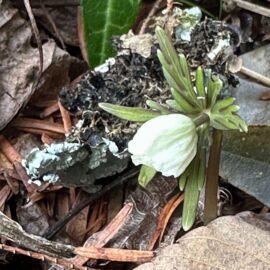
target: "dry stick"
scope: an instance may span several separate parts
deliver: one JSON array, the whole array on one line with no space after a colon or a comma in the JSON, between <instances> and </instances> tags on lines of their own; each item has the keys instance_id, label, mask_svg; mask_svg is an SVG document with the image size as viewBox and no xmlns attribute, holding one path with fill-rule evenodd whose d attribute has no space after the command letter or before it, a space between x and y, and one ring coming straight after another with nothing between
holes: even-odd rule
<instances>
[{"instance_id":1,"label":"dry stick","mask_svg":"<svg viewBox=\"0 0 270 270\"><path fill-rule=\"evenodd\" d=\"M56 140L63 140L65 138L64 134L57 133L48 131L46 130L34 128L27 128L21 127L17 127L17 129L25 132L39 135L43 135L43 134L47 135L53 139Z\"/></svg>"},{"instance_id":2,"label":"dry stick","mask_svg":"<svg viewBox=\"0 0 270 270\"><path fill-rule=\"evenodd\" d=\"M147 250L153 250L154 247L158 239L160 239L161 240L163 235L166 228L166 226L173 212L178 205L182 202L184 197L182 193L182 195L177 194L169 200L165 206L161 211L156 229L150 240L148 245Z\"/></svg>"},{"instance_id":3,"label":"dry stick","mask_svg":"<svg viewBox=\"0 0 270 270\"><path fill-rule=\"evenodd\" d=\"M204 223L207 224L213 220L217 217L218 209L218 189L219 171L220 155L221 151L222 135L222 131L215 129L214 128L213 135L213 143L211 147L210 152L208 163L207 173L206 178L205 197L204 216Z\"/></svg>"},{"instance_id":4,"label":"dry stick","mask_svg":"<svg viewBox=\"0 0 270 270\"><path fill-rule=\"evenodd\" d=\"M111 221L103 230L96 233L92 236L91 236L85 241L84 246L85 247L95 246L96 247L103 247L117 234L120 229L127 221L128 220L133 209L133 204L131 203L127 203L118 213ZM82 265L88 261L88 257L85 257L77 255L75 258L71 259L75 264Z\"/></svg>"},{"instance_id":5,"label":"dry stick","mask_svg":"<svg viewBox=\"0 0 270 270\"><path fill-rule=\"evenodd\" d=\"M62 118L65 131L67 133L71 130L72 126L72 124L69 112L64 108L60 101L58 103L60 110Z\"/></svg>"},{"instance_id":6,"label":"dry stick","mask_svg":"<svg viewBox=\"0 0 270 270\"><path fill-rule=\"evenodd\" d=\"M21 162L22 158L20 155L14 148L10 143L4 136L0 134L0 149L2 152L6 157L14 166L15 167L18 174L28 192L32 193L32 192L36 190L36 188L35 186L28 183L29 177L27 176L25 171L20 162Z\"/></svg>"},{"instance_id":7,"label":"dry stick","mask_svg":"<svg viewBox=\"0 0 270 270\"><path fill-rule=\"evenodd\" d=\"M75 7L80 5L80 0L42 0L42 3L47 7L62 7L75 6ZM41 5L41 0L31 0L31 5L33 8L40 7ZM21 5L20 1L16 1L15 4L17 6L21 7Z\"/></svg>"},{"instance_id":8,"label":"dry stick","mask_svg":"<svg viewBox=\"0 0 270 270\"><path fill-rule=\"evenodd\" d=\"M38 129L46 131L50 131L62 134L65 134L65 132L64 128L62 124L54 123L44 120L40 120L29 118L20 117L12 121L12 125L18 128L29 128Z\"/></svg>"},{"instance_id":9,"label":"dry stick","mask_svg":"<svg viewBox=\"0 0 270 270\"><path fill-rule=\"evenodd\" d=\"M259 14L263 16L270 17L270 9L253 3L247 1L241 0L234 0L234 1L238 7L251 11L251 12Z\"/></svg>"},{"instance_id":10,"label":"dry stick","mask_svg":"<svg viewBox=\"0 0 270 270\"><path fill-rule=\"evenodd\" d=\"M269 78L258 73L243 66L242 66L239 72L256 80L269 87L270 87L270 80Z\"/></svg>"},{"instance_id":11,"label":"dry stick","mask_svg":"<svg viewBox=\"0 0 270 270\"><path fill-rule=\"evenodd\" d=\"M5 185L0 191L0 208L3 209L1 208L5 205L6 201L9 197L11 193L11 188L7 185Z\"/></svg>"},{"instance_id":12,"label":"dry stick","mask_svg":"<svg viewBox=\"0 0 270 270\"><path fill-rule=\"evenodd\" d=\"M40 62L40 67L38 77L34 84L33 85L32 91L34 91L39 82L40 79L42 74L43 68L43 52L41 40L39 32L34 16L30 5L29 0L24 0L24 5L25 7L31 23L33 32L36 40L39 52Z\"/></svg>"},{"instance_id":13,"label":"dry stick","mask_svg":"<svg viewBox=\"0 0 270 270\"><path fill-rule=\"evenodd\" d=\"M156 12L159 8L161 3L164 1L162 0L157 0L155 4L154 4L149 12L147 17L144 21L138 34L140 35L145 33L146 31L146 29L149 24L149 23Z\"/></svg>"},{"instance_id":14,"label":"dry stick","mask_svg":"<svg viewBox=\"0 0 270 270\"><path fill-rule=\"evenodd\" d=\"M169 221L170 218L174 212L177 207L183 202L184 198L184 194L181 194L181 195L177 197L177 198L173 203L171 207L168 212L167 216L166 216L164 221L164 225L160 234L159 241L160 244L161 242L161 241L165 232L165 230Z\"/></svg>"},{"instance_id":15,"label":"dry stick","mask_svg":"<svg viewBox=\"0 0 270 270\"><path fill-rule=\"evenodd\" d=\"M76 208L71 209L63 218L55 223L50 227L48 229L43 235L44 238L50 239L62 229L66 224L68 222L83 209L87 206L91 204L104 195L112 189L122 184L135 177L138 173L138 169L136 168L129 172L121 176L120 176L114 181L107 185L100 191L96 193L91 196L86 200L85 201L80 203Z\"/></svg>"},{"instance_id":16,"label":"dry stick","mask_svg":"<svg viewBox=\"0 0 270 270\"><path fill-rule=\"evenodd\" d=\"M108 248L86 247L77 247L79 248L75 248L74 253L78 255L79 255L93 259L100 259L113 261L124 262L147 262L152 260L155 254L153 251L147 251L131 250L127 250L112 248Z\"/></svg>"},{"instance_id":17,"label":"dry stick","mask_svg":"<svg viewBox=\"0 0 270 270\"><path fill-rule=\"evenodd\" d=\"M59 106L57 101L56 103L53 104L44 109L40 114L40 118L42 118L42 119L47 117L51 115L59 110Z\"/></svg>"},{"instance_id":18,"label":"dry stick","mask_svg":"<svg viewBox=\"0 0 270 270\"><path fill-rule=\"evenodd\" d=\"M52 27L60 43L63 50L66 50L65 44L64 43L63 38L57 27L48 11L43 2L40 1L40 4L43 11L48 20Z\"/></svg>"},{"instance_id":19,"label":"dry stick","mask_svg":"<svg viewBox=\"0 0 270 270\"><path fill-rule=\"evenodd\" d=\"M0 236L5 238L20 246L24 247L31 250L35 250L37 252L43 253L51 256L70 257L73 255L74 247L72 246L50 241L38 236L33 235L26 232L22 229L21 225L16 222L12 220L1 212L0 213Z\"/></svg>"},{"instance_id":20,"label":"dry stick","mask_svg":"<svg viewBox=\"0 0 270 270\"><path fill-rule=\"evenodd\" d=\"M4 244L0 244L0 249L4 250L5 251L10 252L14 254L19 254L34 258L43 261L47 261L52 263L56 263L62 266L64 266L70 269L79 270L97 270L95 269L78 265L77 265L73 263L69 261L71 260L64 258L60 258L54 257L44 254L36 252L34 252L26 250L16 247L9 246Z\"/></svg>"}]
</instances>

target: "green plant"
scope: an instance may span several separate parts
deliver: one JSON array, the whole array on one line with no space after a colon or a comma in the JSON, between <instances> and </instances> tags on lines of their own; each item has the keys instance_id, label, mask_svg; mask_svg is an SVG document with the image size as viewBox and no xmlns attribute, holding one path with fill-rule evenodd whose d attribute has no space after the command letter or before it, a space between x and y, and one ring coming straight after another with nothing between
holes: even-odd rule
<instances>
[{"instance_id":1,"label":"green plant","mask_svg":"<svg viewBox=\"0 0 270 270\"><path fill-rule=\"evenodd\" d=\"M132 26L138 14L141 3L141 0L131 0L127 1L111 0L81 0L82 14L84 36L88 61L89 66L93 68L104 63L107 58L112 57L115 53L112 47L112 37L115 35L120 35L128 32Z\"/></svg>"},{"instance_id":2,"label":"green plant","mask_svg":"<svg viewBox=\"0 0 270 270\"><path fill-rule=\"evenodd\" d=\"M144 186L148 184L154 176L157 170L165 176L179 177L179 188L185 192L182 223L184 229L188 230L194 223L200 191L204 186L206 170L206 154L211 142L210 128L225 130L237 129L243 132L247 132L247 125L237 114L239 107L234 104L235 99L230 97L222 100L217 100L222 88L222 82L218 76L212 74L210 70L204 71L201 67L197 67L194 84L193 82L185 56L176 52L169 37L159 26L156 30L156 34L160 47L158 51L158 57L162 65L164 75L171 89L172 99L167 100L165 104L159 104L153 101L146 102L150 109L132 108L105 103L98 104L104 110L126 120L143 122L134 137L129 143L128 148L135 165L143 164L139 177L139 183Z\"/></svg>"}]
</instances>

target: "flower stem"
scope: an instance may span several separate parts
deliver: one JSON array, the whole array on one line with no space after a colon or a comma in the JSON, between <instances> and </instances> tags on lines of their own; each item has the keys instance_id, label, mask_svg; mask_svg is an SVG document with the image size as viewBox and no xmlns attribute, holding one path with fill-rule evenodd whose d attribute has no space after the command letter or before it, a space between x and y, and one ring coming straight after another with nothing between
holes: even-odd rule
<instances>
[{"instance_id":1,"label":"flower stem","mask_svg":"<svg viewBox=\"0 0 270 270\"><path fill-rule=\"evenodd\" d=\"M207 172L206 177L205 197L204 218L204 222L206 226L210 221L211 221L217 217L218 207L218 191L219 171L220 155L221 151L222 137L222 131L215 129L214 128L213 137L213 143L211 147L209 156Z\"/></svg>"},{"instance_id":2,"label":"flower stem","mask_svg":"<svg viewBox=\"0 0 270 270\"><path fill-rule=\"evenodd\" d=\"M193 120L196 127L197 127L209 121L210 119L208 114L204 113L201 114Z\"/></svg>"}]
</instances>

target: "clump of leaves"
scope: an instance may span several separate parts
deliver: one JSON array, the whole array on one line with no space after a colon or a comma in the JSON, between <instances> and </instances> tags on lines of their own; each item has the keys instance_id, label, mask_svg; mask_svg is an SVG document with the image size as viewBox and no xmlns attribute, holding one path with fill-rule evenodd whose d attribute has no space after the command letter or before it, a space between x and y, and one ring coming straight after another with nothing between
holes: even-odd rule
<instances>
[{"instance_id":1,"label":"clump of leaves","mask_svg":"<svg viewBox=\"0 0 270 270\"><path fill-rule=\"evenodd\" d=\"M171 89L172 99L167 100L165 104L160 104L151 100L147 101L149 109L125 107L101 102L99 106L106 111L126 120L139 122L143 123L128 146L131 157L135 165L142 164L138 182L145 187L153 178L156 172L160 172L165 176L179 177L179 188L185 192L182 226L186 230L190 229L194 222L200 191L203 187L205 181L206 163L206 153L210 144L210 127L222 130L238 129L243 132L247 132L247 125L237 114L239 107L234 104L235 99L230 97L222 100L217 99L222 88L222 81L209 70L203 70L200 66L196 69L195 82L193 83L188 65L185 56L176 52L169 37L164 30L159 27L155 29L160 48L158 52L158 57L162 65L164 75Z\"/></svg>"}]
</instances>

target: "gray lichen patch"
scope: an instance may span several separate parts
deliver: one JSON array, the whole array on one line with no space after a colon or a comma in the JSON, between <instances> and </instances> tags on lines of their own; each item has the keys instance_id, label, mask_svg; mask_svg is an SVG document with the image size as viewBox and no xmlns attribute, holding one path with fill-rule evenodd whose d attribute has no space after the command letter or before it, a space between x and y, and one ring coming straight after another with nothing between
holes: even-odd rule
<instances>
[{"instance_id":1,"label":"gray lichen patch","mask_svg":"<svg viewBox=\"0 0 270 270\"><path fill-rule=\"evenodd\" d=\"M38 185L40 185L45 182L56 183L68 187L74 186L77 187L81 187L88 192L93 193L100 189L100 186L95 183L96 180L104 177L110 176L116 173L120 172L126 168L128 162L128 158L122 160L115 157L108 151L108 145L104 143L92 148L86 146L79 143L61 142L63 143L57 143L45 146L45 149L34 148L22 163L32 181Z\"/></svg>"}]
</instances>

